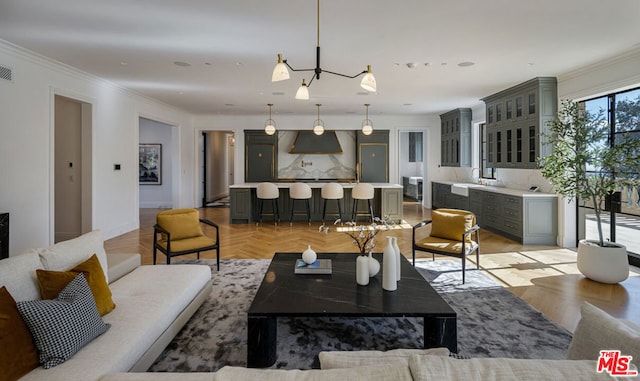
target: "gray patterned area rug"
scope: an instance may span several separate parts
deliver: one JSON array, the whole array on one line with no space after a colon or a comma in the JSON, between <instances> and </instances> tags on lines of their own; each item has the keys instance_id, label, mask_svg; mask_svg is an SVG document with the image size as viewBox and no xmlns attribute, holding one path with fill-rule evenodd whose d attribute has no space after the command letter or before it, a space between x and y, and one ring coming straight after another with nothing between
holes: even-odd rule
<instances>
[{"instance_id":1,"label":"gray patterned area rug","mask_svg":"<svg viewBox=\"0 0 640 381\"><path fill-rule=\"evenodd\" d=\"M472 357L495 357L564 359L572 335L479 271L467 265L465 285L461 284L461 261L443 260L424 260L415 264L419 271L458 313L458 350L460 355ZM213 289L209 297L151 367L150 371L197 372L214 371L226 365L246 366L247 317L246 313L268 266L270 260L222 260L219 272L215 270L215 260L189 260L182 263L200 263L212 266ZM319 368L318 352L330 350L386 350L398 348L420 348L422 341L422 319L408 318L297 318L293 319L278 319L277 336L277 361L273 368L297 369Z\"/></svg>"}]
</instances>

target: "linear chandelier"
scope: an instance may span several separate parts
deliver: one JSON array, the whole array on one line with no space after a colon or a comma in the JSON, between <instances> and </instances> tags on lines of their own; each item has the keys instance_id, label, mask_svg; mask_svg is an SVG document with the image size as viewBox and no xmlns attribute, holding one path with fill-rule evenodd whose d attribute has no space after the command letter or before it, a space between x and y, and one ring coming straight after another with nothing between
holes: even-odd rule
<instances>
[{"instance_id":1,"label":"linear chandelier","mask_svg":"<svg viewBox=\"0 0 640 381\"><path fill-rule=\"evenodd\" d=\"M313 69L294 69L286 60L282 58L282 54L278 54L278 61L272 73L272 82L286 80L290 78L288 69L295 71L313 71L314 73L308 83L303 79L301 85L296 93L295 99L309 100L309 92L308 88L315 79L320 79L320 74L323 72L352 79L364 74L360 84L363 89L372 92L376 92L376 81L371 70L371 65L367 65L367 69L359 73L352 76L347 75L327 70L320 69L320 0L317 0L317 36L316 59L316 67Z\"/></svg>"}]
</instances>

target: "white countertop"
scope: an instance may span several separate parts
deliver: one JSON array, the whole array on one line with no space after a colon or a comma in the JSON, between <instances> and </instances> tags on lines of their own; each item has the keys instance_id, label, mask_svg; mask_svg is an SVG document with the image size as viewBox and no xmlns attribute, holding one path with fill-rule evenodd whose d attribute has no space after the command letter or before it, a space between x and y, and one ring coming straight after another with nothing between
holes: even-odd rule
<instances>
[{"instance_id":1,"label":"white countertop","mask_svg":"<svg viewBox=\"0 0 640 381\"><path fill-rule=\"evenodd\" d=\"M436 183L451 185L456 184L463 184L468 185L469 188L492 192L497 193L522 197L546 197L544 198L553 197L557 197L556 194L537 192L533 192L526 190L522 190L510 188L500 187L470 183L450 181L442 180L432 181Z\"/></svg>"},{"instance_id":2,"label":"white countertop","mask_svg":"<svg viewBox=\"0 0 640 381\"><path fill-rule=\"evenodd\" d=\"M370 183L374 188L379 189L403 189L402 185L390 183ZM229 185L229 188L257 188L259 183L241 183L237 184ZM306 182L312 189L316 188L319 189L328 183L324 182ZM293 182L273 182L278 188L283 189L288 189ZM342 188L353 188L357 183L341 182L338 183L344 187Z\"/></svg>"}]
</instances>

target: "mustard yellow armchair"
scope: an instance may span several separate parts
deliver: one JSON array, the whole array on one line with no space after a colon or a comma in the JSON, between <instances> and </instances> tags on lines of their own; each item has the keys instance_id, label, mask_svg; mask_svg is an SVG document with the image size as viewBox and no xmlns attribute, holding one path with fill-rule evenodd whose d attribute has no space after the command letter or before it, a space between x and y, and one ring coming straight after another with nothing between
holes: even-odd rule
<instances>
[{"instance_id":1,"label":"mustard yellow armchair","mask_svg":"<svg viewBox=\"0 0 640 381\"><path fill-rule=\"evenodd\" d=\"M163 211L157 214L154 227L153 248L153 264L156 265L156 256L158 250L166 255L166 263L170 265L171 257L194 253L197 253L198 260L202 251L216 250L217 268L219 271L220 263L220 250L219 229L217 224L206 219L200 218L198 210L188 208L186 209L178 209ZM215 239L209 237L204 234L200 224L202 223L215 228Z\"/></svg>"},{"instance_id":2,"label":"mustard yellow armchair","mask_svg":"<svg viewBox=\"0 0 640 381\"><path fill-rule=\"evenodd\" d=\"M415 267L415 260L416 250L432 253L433 260L435 260L435 254L457 257L462 259L462 282L465 283L465 268L466 256L475 252L477 268L479 268L479 227L476 223L475 215L471 212L462 210L452 209L438 209L432 211L432 219L423 221L413 226L412 243L413 264ZM420 239L415 238L417 230L431 224L431 232L427 237Z\"/></svg>"}]
</instances>

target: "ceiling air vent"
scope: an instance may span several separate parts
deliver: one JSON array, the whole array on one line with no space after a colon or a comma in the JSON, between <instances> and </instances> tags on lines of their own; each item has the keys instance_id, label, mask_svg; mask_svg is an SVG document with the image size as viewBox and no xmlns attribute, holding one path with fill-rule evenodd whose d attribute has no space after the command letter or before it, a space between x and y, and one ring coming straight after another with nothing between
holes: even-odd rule
<instances>
[{"instance_id":1,"label":"ceiling air vent","mask_svg":"<svg viewBox=\"0 0 640 381\"><path fill-rule=\"evenodd\" d=\"M3 65L0 65L0 79L5 80L12 81L12 72L11 68L7 67Z\"/></svg>"}]
</instances>

